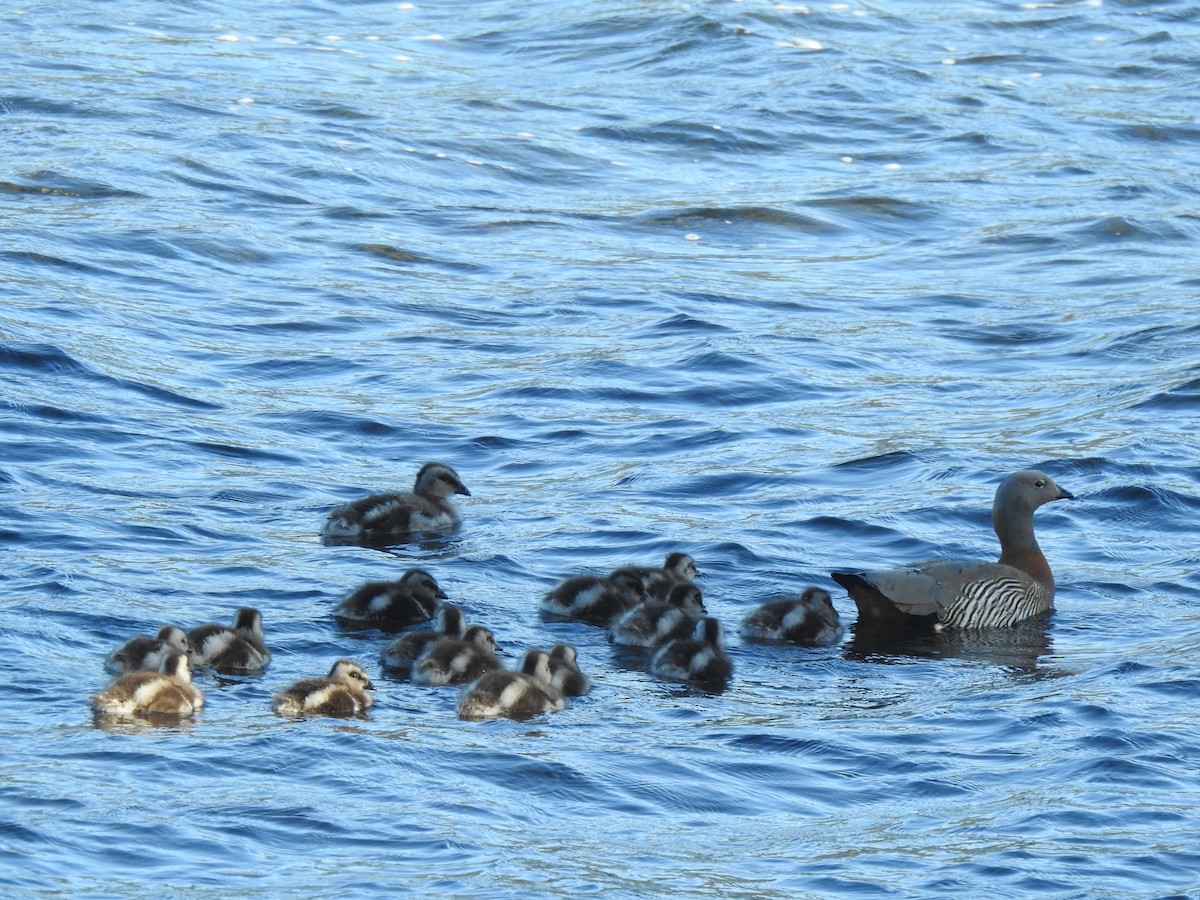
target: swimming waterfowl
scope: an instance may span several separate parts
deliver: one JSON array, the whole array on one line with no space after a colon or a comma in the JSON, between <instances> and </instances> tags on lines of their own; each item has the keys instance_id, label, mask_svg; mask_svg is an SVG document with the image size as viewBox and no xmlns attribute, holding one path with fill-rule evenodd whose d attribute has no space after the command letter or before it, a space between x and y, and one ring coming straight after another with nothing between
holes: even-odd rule
<instances>
[{"instance_id":1,"label":"swimming waterfowl","mask_svg":"<svg viewBox=\"0 0 1200 900\"><path fill-rule=\"evenodd\" d=\"M672 552L667 555L663 567L645 566L627 566L619 569L612 574L623 573L632 575L640 580L647 596L654 599L663 599L676 584L694 582L699 575L694 559L688 554L681 552Z\"/></svg>"},{"instance_id":2,"label":"swimming waterfowl","mask_svg":"<svg viewBox=\"0 0 1200 900\"><path fill-rule=\"evenodd\" d=\"M164 656L158 672L136 671L122 675L103 690L91 698L97 714L113 716L191 716L203 706L204 697L201 691L192 684L190 666L186 652L171 651Z\"/></svg>"},{"instance_id":3,"label":"swimming waterfowl","mask_svg":"<svg viewBox=\"0 0 1200 900\"><path fill-rule=\"evenodd\" d=\"M470 497L471 493L451 466L436 462L427 462L418 472L411 493L393 492L376 494L335 508L324 523L321 534L326 544L353 543L379 545L401 539L412 533L451 531L461 523L460 515L448 498L456 494Z\"/></svg>"},{"instance_id":4,"label":"swimming waterfowl","mask_svg":"<svg viewBox=\"0 0 1200 900\"><path fill-rule=\"evenodd\" d=\"M692 637L674 640L660 647L651 659L650 671L657 676L673 680L712 684L725 683L732 675L732 662L725 652L723 631L718 619L706 616L697 622Z\"/></svg>"},{"instance_id":5,"label":"swimming waterfowl","mask_svg":"<svg viewBox=\"0 0 1200 900\"><path fill-rule=\"evenodd\" d=\"M595 625L608 626L614 618L642 601L645 595L641 579L628 572L618 571L606 577L582 575L570 578L562 582L543 597L540 606L543 613L553 616L571 619Z\"/></svg>"},{"instance_id":6,"label":"swimming waterfowl","mask_svg":"<svg viewBox=\"0 0 1200 900\"><path fill-rule=\"evenodd\" d=\"M742 635L750 640L781 642L808 645L826 645L838 642L843 634L843 627L828 592L818 587L807 587L798 598L781 599L764 603L745 617L739 629Z\"/></svg>"},{"instance_id":7,"label":"swimming waterfowl","mask_svg":"<svg viewBox=\"0 0 1200 900\"><path fill-rule=\"evenodd\" d=\"M466 630L461 638L444 637L428 645L413 667L411 676L414 683L429 685L460 684L475 680L488 672L503 669L503 664L496 654L498 650L491 631L481 626L472 626Z\"/></svg>"},{"instance_id":8,"label":"swimming waterfowl","mask_svg":"<svg viewBox=\"0 0 1200 900\"><path fill-rule=\"evenodd\" d=\"M610 628L610 636L613 642L621 645L645 647L657 647L671 640L690 636L694 632L696 621L707 613L698 586L688 582L680 582L672 586L664 600L648 600L637 605L614 620Z\"/></svg>"},{"instance_id":9,"label":"swimming waterfowl","mask_svg":"<svg viewBox=\"0 0 1200 900\"><path fill-rule=\"evenodd\" d=\"M400 636L385 647L381 653L381 664L387 668L401 670L411 670L415 661L430 644L443 637L461 637L466 627L464 616L460 608L452 604L443 604L438 608L434 628L408 632Z\"/></svg>"},{"instance_id":10,"label":"swimming waterfowl","mask_svg":"<svg viewBox=\"0 0 1200 900\"><path fill-rule=\"evenodd\" d=\"M587 693L590 688L590 682L578 666L576 649L571 645L559 642L550 649L549 662L552 686L565 696L581 696Z\"/></svg>"},{"instance_id":11,"label":"swimming waterfowl","mask_svg":"<svg viewBox=\"0 0 1200 900\"><path fill-rule=\"evenodd\" d=\"M860 623L871 625L917 624L961 628L1010 626L1051 609L1056 588L1051 569L1035 538L1033 524L1034 510L1051 501L1074 498L1071 493L1058 486L1050 476L1035 470L1023 470L1007 476L996 489L991 520L1002 549L997 563L935 560L890 570L834 572L831 576L846 589L858 608Z\"/></svg>"},{"instance_id":12,"label":"swimming waterfowl","mask_svg":"<svg viewBox=\"0 0 1200 900\"><path fill-rule=\"evenodd\" d=\"M411 625L430 620L436 613L439 600L447 597L434 578L424 569L414 568L406 571L399 580L370 582L361 586L340 602L334 611L335 616L344 621L367 627L375 627L385 631L397 631Z\"/></svg>"},{"instance_id":13,"label":"swimming waterfowl","mask_svg":"<svg viewBox=\"0 0 1200 900\"><path fill-rule=\"evenodd\" d=\"M207 624L190 630L187 634L188 643L193 653L193 666L211 668L221 674L256 674L266 667L270 659L270 651L265 647L261 615L258 610L251 608L242 608L236 611L233 628L215 623Z\"/></svg>"},{"instance_id":14,"label":"swimming waterfowl","mask_svg":"<svg viewBox=\"0 0 1200 900\"><path fill-rule=\"evenodd\" d=\"M464 690L458 705L458 717L467 720L480 720L504 717L519 720L524 720L545 712L555 712L564 708L565 702L561 693L552 686L548 653L533 649L526 651L521 671L499 670L488 673Z\"/></svg>"},{"instance_id":15,"label":"swimming waterfowl","mask_svg":"<svg viewBox=\"0 0 1200 900\"><path fill-rule=\"evenodd\" d=\"M186 634L180 626L168 625L162 627L155 637L144 635L138 635L128 640L125 644L111 652L106 659L105 668L111 672L120 673L139 671L157 671L164 656L172 651L187 654L190 650Z\"/></svg>"},{"instance_id":16,"label":"swimming waterfowl","mask_svg":"<svg viewBox=\"0 0 1200 900\"><path fill-rule=\"evenodd\" d=\"M274 699L274 711L283 716L351 716L361 714L372 706L374 700L367 692L375 689L364 669L351 660L343 658L335 661L326 677L302 679L277 694Z\"/></svg>"}]
</instances>

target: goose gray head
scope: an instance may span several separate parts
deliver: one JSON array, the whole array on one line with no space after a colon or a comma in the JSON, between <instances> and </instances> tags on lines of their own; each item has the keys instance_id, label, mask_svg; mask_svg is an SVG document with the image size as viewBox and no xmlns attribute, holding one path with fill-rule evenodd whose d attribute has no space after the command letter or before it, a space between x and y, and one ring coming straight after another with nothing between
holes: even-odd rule
<instances>
[{"instance_id":1,"label":"goose gray head","mask_svg":"<svg viewBox=\"0 0 1200 900\"><path fill-rule=\"evenodd\" d=\"M463 483L453 468L437 462L426 462L419 471L415 480L413 493L419 496L434 498L444 498L454 494L458 494L470 497L471 493Z\"/></svg>"},{"instance_id":2,"label":"goose gray head","mask_svg":"<svg viewBox=\"0 0 1200 900\"><path fill-rule=\"evenodd\" d=\"M1074 499L1074 495L1057 485L1049 475L1035 470L1022 470L1009 475L998 485L993 510L994 519L997 510L1004 510L1007 515L1031 515L1035 509L1046 503L1062 499Z\"/></svg>"},{"instance_id":3,"label":"goose gray head","mask_svg":"<svg viewBox=\"0 0 1200 900\"><path fill-rule=\"evenodd\" d=\"M1013 559L1018 559L1018 567L1029 569L1019 564L1021 554L1040 556L1040 549L1034 536L1033 517L1035 510L1046 503L1062 499L1075 499L1071 493L1059 487L1049 475L1035 470L1022 470L1009 475L998 486L993 503L992 522L1002 548L1001 562L1012 564ZM1046 577L1050 578L1052 594L1052 578L1049 574L1048 566L1042 556L1040 565L1046 567Z\"/></svg>"},{"instance_id":4,"label":"goose gray head","mask_svg":"<svg viewBox=\"0 0 1200 900\"><path fill-rule=\"evenodd\" d=\"M363 668L351 660L343 658L336 660L329 672L329 678L346 686L360 691L376 689Z\"/></svg>"}]
</instances>

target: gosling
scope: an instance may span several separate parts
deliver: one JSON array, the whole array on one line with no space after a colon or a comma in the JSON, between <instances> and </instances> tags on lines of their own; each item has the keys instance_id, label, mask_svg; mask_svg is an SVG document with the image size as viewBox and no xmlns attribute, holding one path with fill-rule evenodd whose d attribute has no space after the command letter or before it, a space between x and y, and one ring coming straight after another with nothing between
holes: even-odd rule
<instances>
[{"instance_id":1,"label":"gosling","mask_svg":"<svg viewBox=\"0 0 1200 900\"><path fill-rule=\"evenodd\" d=\"M242 608L236 611L233 628L214 623L191 629L187 634L188 643L194 654L193 665L214 669L217 673L243 675L260 673L269 663L271 652L265 647L261 613L254 608Z\"/></svg>"},{"instance_id":2,"label":"gosling","mask_svg":"<svg viewBox=\"0 0 1200 900\"><path fill-rule=\"evenodd\" d=\"M381 546L402 541L413 533L442 533L451 531L459 526L462 518L448 498L456 494L470 497L471 493L453 469L443 463L427 462L417 473L411 493L392 492L376 494L335 508L324 523L321 534L324 544L360 544L368 546Z\"/></svg>"},{"instance_id":3,"label":"gosling","mask_svg":"<svg viewBox=\"0 0 1200 900\"><path fill-rule=\"evenodd\" d=\"M706 617L697 621L693 637L671 641L657 650L651 660L650 669L654 675L670 680L699 683L705 685L723 685L732 675L733 665L724 648L724 635L720 622L716 618Z\"/></svg>"},{"instance_id":4,"label":"gosling","mask_svg":"<svg viewBox=\"0 0 1200 900\"><path fill-rule=\"evenodd\" d=\"M186 653L171 651L163 658L158 672L138 671L124 674L91 698L96 712L104 716L181 717L191 716L204 705L204 694L192 684L190 667Z\"/></svg>"},{"instance_id":5,"label":"gosling","mask_svg":"<svg viewBox=\"0 0 1200 900\"><path fill-rule=\"evenodd\" d=\"M465 631L462 638L444 637L430 644L414 665L411 678L414 683L433 686L466 683L477 679L489 672L504 669L503 664L497 656L498 649L491 631L481 626L472 626Z\"/></svg>"},{"instance_id":6,"label":"gosling","mask_svg":"<svg viewBox=\"0 0 1200 900\"><path fill-rule=\"evenodd\" d=\"M565 696L582 696L590 690L591 685L589 679L582 672L578 664L576 648L568 644L560 643L553 646L549 654L549 662L552 686Z\"/></svg>"},{"instance_id":7,"label":"gosling","mask_svg":"<svg viewBox=\"0 0 1200 900\"><path fill-rule=\"evenodd\" d=\"M406 571L399 580L369 582L359 587L337 605L333 614L342 622L363 628L374 627L386 632L395 632L412 625L432 619L438 607L438 600L448 598L434 578L425 569L413 568Z\"/></svg>"},{"instance_id":8,"label":"gosling","mask_svg":"<svg viewBox=\"0 0 1200 900\"><path fill-rule=\"evenodd\" d=\"M476 721L503 717L523 721L543 713L560 711L566 705L563 696L552 684L549 655L545 651L530 650L525 653L521 671L500 670L488 673L466 689L459 700L458 715L460 719Z\"/></svg>"},{"instance_id":9,"label":"gosling","mask_svg":"<svg viewBox=\"0 0 1200 900\"><path fill-rule=\"evenodd\" d=\"M170 652L189 653L190 649L186 634L182 628L174 625L167 625L162 627L155 637L144 635L138 635L130 639L122 646L112 651L106 659L105 667L108 671L120 674L137 671L157 671L163 658Z\"/></svg>"},{"instance_id":10,"label":"gosling","mask_svg":"<svg viewBox=\"0 0 1200 900\"><path fill-rule=\"evenodd\" d=\"M462 637L466 627L464 616L460 608L452 604L443 604L438 609L434 628L408 632L390 643L381 651L381 664L386 668L403 671L410 671L416 660L428 646L443 637Z\"/></svg>"},{"instance_id":11,"label":"gosling","mask_svg":"<svg viewBox=\"0 0 1200 900\"><path fill-rule=\"evenodd\" d=\"M540 609L544 614L555 617L574 620L607 628L613 619L641 602L645 598L644 586L637 576L628 572L618 571L605 578L585 575L575 576L562 582L541 598Z\"/></svg>"},{"instance_id":12,"label":"gosling","mask_svg":"<svg viewBox=\"0 0 1200 900\"><path fill-rule=\"evenodd\" d=\"M614 621L610 629L610 638L615 644L651 648L660 646L671 640L688 637L694 632L695 624L706 612L701 593L697 586L688 581L674 584L664 600L647 600L622 615Z\"/></svg>"},{"instance_id":13,"label":"gosling","mask_svg":"<svg viewBox=\"0 0 1200 900\"><path fill-rule=\"evenodd\" d=\"M842 638L844 629L828 592L818 587L809 587L797 598L784 599L765 603L747 615L740 625L739 631L747 639L766 642L783 642L811 646L822 646L836 643Z\"/></svg>"},{"instance_id":14,"label":"gosling","mask_svg":"<svg viewBox=\"0 0 1200 900\"><path fill-rule=\"evenodd\" d=\"M688 554L681 552L672 552L667 555L663 567L645 566L626 566L615 571L634 575L642 581L647 596L654 599L664 599L671 588L678 584L694 582L699 575L694 559Z\"/></svg>"},{"instance_id":15,"label":"gosling","mask_svg":"<svg viewBox=\"0 0 1200 900\"><path fill-rule=\"evenodd\" d=\"M274 697L274 711L281 716L323 716L346 717L360 715L372 706L373 698L365 692L376 690L366 672L353 661L344 658L336 661L325 678L300 679Z\"/></svg>"}]
</instances>

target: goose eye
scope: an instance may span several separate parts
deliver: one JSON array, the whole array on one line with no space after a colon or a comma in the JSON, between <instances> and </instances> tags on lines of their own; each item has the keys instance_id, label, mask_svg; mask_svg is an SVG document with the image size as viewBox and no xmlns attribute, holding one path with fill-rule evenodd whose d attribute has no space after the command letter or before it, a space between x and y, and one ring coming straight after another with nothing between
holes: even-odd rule
<instances>
[{"instance_id":1,"label":"goose eye","mask_svg":"<svg viewBox=\"0 0 1200 900\"><path fill-rule=\"evenodd\" d=\"M1044 487L1046 482L1043 480L1039 479L1034 482L1035 488L1040 488Z\"/></svg>"}]
</instances>

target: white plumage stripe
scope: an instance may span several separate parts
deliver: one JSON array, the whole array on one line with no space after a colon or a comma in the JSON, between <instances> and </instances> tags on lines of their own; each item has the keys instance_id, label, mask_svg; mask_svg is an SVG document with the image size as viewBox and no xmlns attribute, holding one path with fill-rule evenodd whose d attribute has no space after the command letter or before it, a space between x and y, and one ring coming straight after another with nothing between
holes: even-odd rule
<instances>
[{"instance_id":1,"label":"white plumage stripe","mask_svg":"<svg viewBox=\"0 0 1200 900\"><path fill-rule=\"evenodd\" d=\"M947 609L942 619L943 624L967 628L1010 626L1048 608L1046 596L1040 585L1011 578L999 578L977 581L965 585L955 600Z\"/></svg>"}]
</instances>

